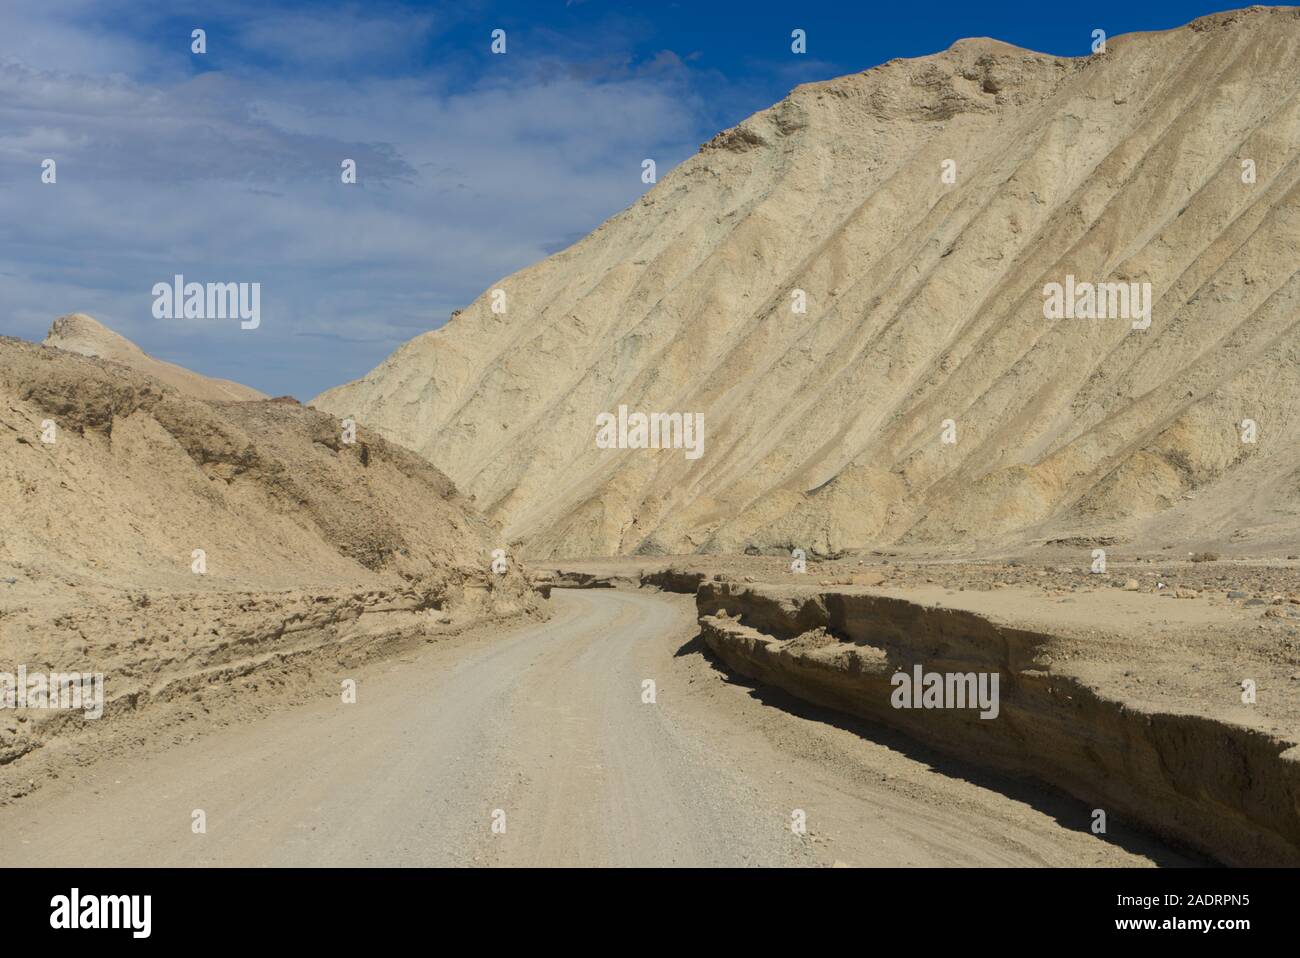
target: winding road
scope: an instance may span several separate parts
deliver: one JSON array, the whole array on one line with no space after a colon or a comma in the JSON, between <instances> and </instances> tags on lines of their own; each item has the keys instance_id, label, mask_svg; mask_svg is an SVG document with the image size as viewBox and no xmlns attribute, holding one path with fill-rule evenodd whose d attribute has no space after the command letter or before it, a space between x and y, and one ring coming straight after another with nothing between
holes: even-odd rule
<instances>
[{"instance_id":1,"label":"winding road","mask_svg":"<svg viewBox=\"0 0 1300 958\"><path fill-rule=\"evenodd\" d=\"M721 670L699 645L689 598L646 591L556 590L550 620L446 640L358 672L357 702L317 701L204 735L186 744L101 762L0 812L0 865L402 865L671 866L910 865L1127 865L1177 862L1169 852L1142 836L1093 837L1083 805L1038 787L990 779L868 727L781 699ZM206 831L192 829L194 810L203 810ZM806 832L791 827L802 812Z\"/></svg>"}]
</instances>

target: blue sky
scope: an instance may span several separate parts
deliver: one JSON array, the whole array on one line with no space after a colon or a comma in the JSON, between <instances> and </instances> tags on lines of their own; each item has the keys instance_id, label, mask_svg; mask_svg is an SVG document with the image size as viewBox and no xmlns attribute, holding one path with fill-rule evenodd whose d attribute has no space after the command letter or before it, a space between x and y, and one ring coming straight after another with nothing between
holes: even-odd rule
<instances>
[{"instance_id":1,"label":"blue sky","mask_svg":"<svg viewBox=\"0 0 1300 958\"><path fill-rule=\"evenodd\" d=\"M796 84L864 70L889 59L935 53L963 36L987 36L1057 55L1086 56L1095 27L1110 34L1169 28L1230 5L1192 2L991 5L972 3L620 3L585 0L522 3L304 2L143 3L138 0L3 0L0 20L0 333L40 340L55 316L76 310L92 314L160 358L300 400L368 372L404 340L438 326L497 279L575 241L641 195L641 159L654 157L661 177L718 131L779 100ZM151 288L179 272L196 281L261 282L262 326L246 332L233 323L153 319ZM343 157L358 161L358 184L342 186L338 168ZM57 184L40 183L41 160L57 159ZM507 30L507 55L490 54L490 33ZM191 54L190 31L206 29L208 53ZM790 32L807 32L807 54L790 52Z\"/></svg>"}]
</instances>

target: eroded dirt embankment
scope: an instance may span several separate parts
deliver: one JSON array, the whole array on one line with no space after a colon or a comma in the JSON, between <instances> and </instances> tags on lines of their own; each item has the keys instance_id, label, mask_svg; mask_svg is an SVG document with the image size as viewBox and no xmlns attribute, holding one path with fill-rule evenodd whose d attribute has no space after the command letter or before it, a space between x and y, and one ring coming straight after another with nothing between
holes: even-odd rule
<instances>
[{"instance_id":1,"label":"eroded dirt embankment","mask_svg":"<svg viewBox=\"0 0 1300 958\"><path fill-rule=\"evenodd\" d=\"M1106 812L1109 819L1143 825L1166 838L1232 865L1300 865L1300 748L1293 739L1194 714L1165 713L1134 706L1056 668L1044 654L1054 636L999 624L969 611L929 607L890 596L704 581L696 593L704 642L732 669L805 699L891 726L929 745L987 767L1033 777L1059 787ZM997 672L1001 702L997 718L980 719L978 709L904 709L891 706L891 677L900 670L910 674L917 664L929 672Z\"/></svg>"}]
</instances>

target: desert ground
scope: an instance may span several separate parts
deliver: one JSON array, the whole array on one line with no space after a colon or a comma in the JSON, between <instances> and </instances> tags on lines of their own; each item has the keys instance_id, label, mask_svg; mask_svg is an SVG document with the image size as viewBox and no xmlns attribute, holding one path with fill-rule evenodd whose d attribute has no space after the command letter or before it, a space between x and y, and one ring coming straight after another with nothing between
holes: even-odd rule
<instances>
[{"instance_id":1,"label":"desert ground","mask_svg":"<svg viewBox=\"0 0 1300 958\"><path fill-rule=\"evenodd\" d=\"M883 732L780 700L716 667L699 643L693 603L669 592L557 591L550 621L437 641L358 671L358 703L341 705L326 678L307 704L248 720L230 707L213 710L226 727L141 760L131 754L97 764L42 792L39 800L0 808L0 858L17 865L507 865L538 866L1120 865L1191 864L1198 862L1129 827L1103 838L1090 834L1086 807L1052 790L995 778ZM642 703L642 681L653 676L659 688L655 704ZM194 807L208 813L207 834L190 833ZM807 812L808 830L799 836L789 826L794 809ZM490 830L496 809L505 811L505 834Z\"/></svg>"}]
</instances>

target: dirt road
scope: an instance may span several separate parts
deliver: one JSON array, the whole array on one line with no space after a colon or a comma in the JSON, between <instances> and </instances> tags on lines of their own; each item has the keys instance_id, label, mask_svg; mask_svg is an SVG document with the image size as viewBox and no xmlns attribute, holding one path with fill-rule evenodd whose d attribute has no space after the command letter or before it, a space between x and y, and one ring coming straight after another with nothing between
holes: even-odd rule
<instances>
[{"instance_id":1,"label":"dirt road","mask_svg":"<svg viewBox=\"0 0 1300 958\"><path fill-rule=\"evenodd\" d=\"M1139 835L1090 835L1086 807L1046 790L986 777L872 729L779 699L727 677L700 651L690 599L655 592L556 591L550 621L443 642L357 673L357 703L333 699L290 709L159 752L101 762L0 811L0 865L832 865L1088 865L1179 864L1185 861ZM806 815L806 835L790 827L798 809ZM654 681L655 702L644 702L646 679ZM205 816L206 832L192 828L196 809Z\"/></svg>"}]
</instances>

